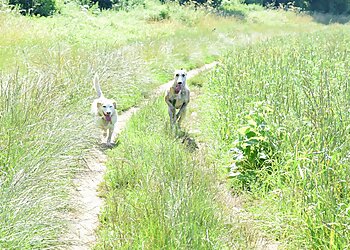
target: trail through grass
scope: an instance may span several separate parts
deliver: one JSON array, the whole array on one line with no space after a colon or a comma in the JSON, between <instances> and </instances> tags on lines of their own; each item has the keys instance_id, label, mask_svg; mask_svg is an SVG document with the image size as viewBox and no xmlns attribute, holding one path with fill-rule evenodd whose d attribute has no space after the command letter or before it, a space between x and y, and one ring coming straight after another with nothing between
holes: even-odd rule
<instances>
[{"instance_id":1,"label":"trail through grass","mask_svg":"<svg viewBox=\"0 0 350 250\"><path fill-rule=\"evenodd\" d=\"M98 192L100 183L102 182L105 169L106 156L103 151L103 148L96 148L90 151L91 156L86 158L87 165L88 169L85 171L76 175L73 181L77 190L70 195L77 197L74 199L80 208L69 214L70 230L62 239L69 241L72 248L89 248L96 242L95 232L99 224L98 217L103 202ZM118 136L126 126L131 116L140 110L145 103L141 103L139 107L135 107L128 110L119 115L115 133L112 139L115 140L114 136ZM206 70L213 68L218 63L214 62L213 63L205 65L200 68L192 70L188 72L188 79ZM157 97L160 93L164 93L165 89L172 85L172 81L171 81L157 88L149 98Z\"/></svg>"},{"instance_id":2,"label":"trail through grass","mask_svg":"<svg viewBox=\"0 0 350 250\"><path fill-rule=\"evenodd\" d=\"M196 249L217 248L223 247L220 238L226 238L219 206L213 202L215 191L211 184L213 176L210 171L196 156L189 153L187 148L181 143L182 138L176 139L170 131L167 123L166 125L167 112L162 98L158 98L132 117L127 127L120 137L120 145L109 153L109 163L106 178L106 206L101 217L102 225L99 235L101 239L95 249L116 248L122 249L135 248L157 249L162 248L192 248Z\"/></svg>"}]
</instances>

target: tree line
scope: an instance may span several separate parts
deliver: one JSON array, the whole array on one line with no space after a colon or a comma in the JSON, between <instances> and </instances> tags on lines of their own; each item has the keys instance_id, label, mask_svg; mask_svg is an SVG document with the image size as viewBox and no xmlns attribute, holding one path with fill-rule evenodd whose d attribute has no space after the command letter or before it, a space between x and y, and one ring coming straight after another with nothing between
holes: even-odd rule
<instances>
[{"instance_id":1,"label":"tree line","mask_svg":"<svg viewBox=\"0 0 350 250\"><path fill-rule=\"evenodd\" d=\"M315 11L324 13L339 14L350 14L350 0L278 0L241 0L243 4L256 4L269 7L274 6L278 7L282 6L286 7L291 6L300 8L303 11ZM21 13L26 15L28 14L33 15L48 16L53 14L56 10L55 0L8 0L8 4L11 6L18 6ZM144 0L77 0L81 5L90 7L97 4L99 9L129 9L137 5L143 4ZM178 2L179 4L194 3L200 5L209 5L215 8L220 7L222 0L160 0L162 3L170 1Z\"/></svg>"}]
</instances>

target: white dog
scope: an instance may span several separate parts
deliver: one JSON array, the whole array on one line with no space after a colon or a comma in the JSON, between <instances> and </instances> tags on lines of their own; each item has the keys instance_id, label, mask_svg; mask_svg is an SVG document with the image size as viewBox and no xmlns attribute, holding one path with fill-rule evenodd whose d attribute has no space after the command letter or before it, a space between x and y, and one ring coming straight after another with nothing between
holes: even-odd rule
<instances>
[{"instance_id":1,"label":"white dog","mask_svg":"<svg viewBox=\"0 0 350 250\"><path fill-rule=\"evenodd\" d=\"M95 117L96 126L100 128L105 132L103 133L104 137L107 136L107 131L108 133L107 142L107 146L111 146L111 140L117 121L118 116L117 115L116 107L116 103L114 100L105 98L101 90L99 83L99 79L97 74L96 73L93 81L97 94L98 98L93 101L91 110Z\"/></svg>"},{"instance_id":2,"label":"white dog","mask_svg":"<svg viewBox=\"0 0 350 250\"><path fill-rule=\"evenodd\" d=\"M186 84L187 72L183 69L175 71L174 83L166 92L165 97L165 101L168 106L168 111L170 118L170 124L173 126L177 121L180 126L182 120L186 113L186 109L188 104L190 100L190 91ZM179 109L178 113L176 113L176 109Z\"/></svg>"}]
</instances>

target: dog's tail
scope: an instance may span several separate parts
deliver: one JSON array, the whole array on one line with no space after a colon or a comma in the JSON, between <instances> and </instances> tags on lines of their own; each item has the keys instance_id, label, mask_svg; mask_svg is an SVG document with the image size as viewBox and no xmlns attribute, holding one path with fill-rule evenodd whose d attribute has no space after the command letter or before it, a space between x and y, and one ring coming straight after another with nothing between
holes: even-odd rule
<instances>
[{"instance_id":1,"label":"dog's tail","mask_svg":"<svg viewBox=\"0 0 350 250\"><path fill-rule=\"evenodd\" d=\"M97 72L94 77L93 84L94 82L95 89L97 93L98 98L103 97L103 94L100 87L99 82L99 78Z\"/></svg>"}]
</instances>

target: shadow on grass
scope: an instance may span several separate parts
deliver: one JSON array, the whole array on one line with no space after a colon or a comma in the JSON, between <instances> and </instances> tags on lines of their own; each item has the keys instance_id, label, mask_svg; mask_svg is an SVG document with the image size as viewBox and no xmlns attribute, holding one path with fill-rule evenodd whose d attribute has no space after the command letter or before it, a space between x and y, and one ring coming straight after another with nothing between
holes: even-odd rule
<instances>
[{"instance_id":1,"label":"shadow on grass","mask_svg":"<svg viewBox=\"0 0 350 250\"><path fill-rule=\"evenodd\" d=\"M111 145L109 145L106 143L100 143L99 145L99 149L102 151L104 151L118 147L120 143L119 139L116 139L115 142L111 143Z\"/></svg>"},{"instance_id":2,"label":"shadow on grass","mask_svg":"<svg viewBox=\"0 0 350 250\"><path fill-rule=\"evenodd\" d=\"M189 152L193 152L200 148L198 146L198 145L195 139L196 138L191 137L191 136L188 132L183 130L179 128L177 128L175 132L175 137L180 140L181 140L181 142L186 148Z\"/></svg>"}]
</instances>

